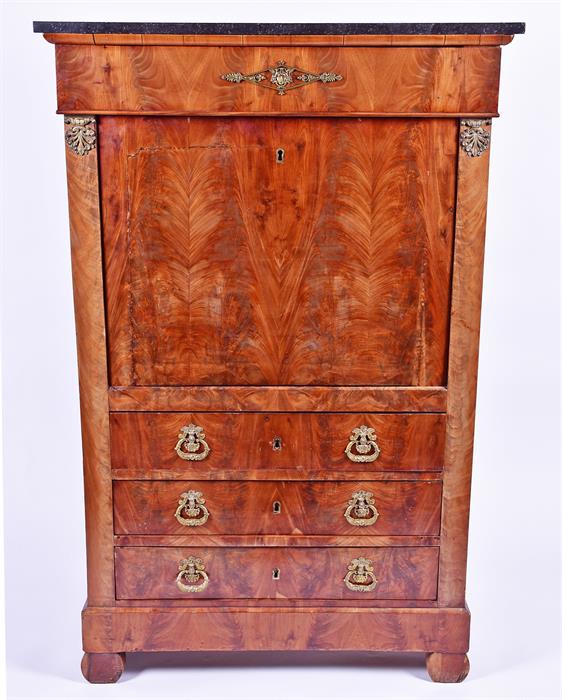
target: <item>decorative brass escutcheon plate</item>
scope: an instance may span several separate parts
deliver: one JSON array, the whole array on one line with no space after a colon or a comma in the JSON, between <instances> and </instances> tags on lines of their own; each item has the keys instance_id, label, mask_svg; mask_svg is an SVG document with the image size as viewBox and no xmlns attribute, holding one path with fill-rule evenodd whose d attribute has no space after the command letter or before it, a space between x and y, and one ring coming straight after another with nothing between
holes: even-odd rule
<instances>
[{"instance_id":1,"label":"decorative brass escutcheon plate","mask_svg":"<svg viewBox=\"0 0 562 700\"><path fill-rule=\"evenodd\" d=\"M363 425L352 430L347 447L345 449L345 453L350 460L357 463L365 463L375 461L380 454L380 449L376 442L377 438L373 428Z\"/></svg>"},{"instance_id":2,"label":"decorative brass escutcheon plate","mask_svg":"<svg viewBox=\"0 0 562 700\"><path fill-rule=\"evenodd\" d=\"M200 526L207 522L209 516L209 512L205 505L205 499L202 493L191 489L190 491L182 493L178 502L179 504L175 512L175 517L181 525L188 526Z\"/></svg>"},{"instance_id":3,"label":"decorative brass escutcheon plate","mask_svg":"<svg viewBox=\"0 0 562 700\"><path fill-rule=\"evenodd\" d=\"M379 517L379 513L375 506L373 494L370 492L361 490L352 494L352 498L348 502L347 507L343 515L349 524L356 526L366 526L373 525Z\"/></svg>"},{"instance_id":4,"label":"decorative brass escutcheon plate","mask_svg":"<svg viewBox=\"0 0 562 700\"><path fill-rule=\"evenodd\" d=\"M374 570L372 565L372 561L364 557L360 557L352 560L348 566L348 571L344 579L345 584L347 588L353 591L366 592L374 590L377 584L377 580L374 574Z\"/></svg>"},{"instance_id":5,"label":"decorative brass escutcheon plate","mask_svg":"<svg viewBox=\"0 0 562 700\"><path fill-rule=\"evenodd\" d=\"M285 60L280 60L273 66L268 66L254 73L244 74L240 72L231 72L221 75L221 79L233 83L249 82L261 87L275 90L278 95L285 95L288 91L303 87L314 82L331 83L343 80L343 76L332 72L313 73L295 66L288 66Z\"/></svg>"},{"instance_id":6,"label":"decorative brass escutcheon plate","mask_svg":"<svg viewBox=\"0 0 562 700\"><path fill-rule=\"evenodd\" d=\"M176 584L179 590L183 592L190 593L200 592L206 589L209 583L209 578L205 570L205 566L201 558L191 556L179 562L179 572L176 578ZM187 585L182 581L187 581ZM197 582L201 580L201 584Z\"/></svg>"},{"instance_id":7,"label":"decorative brass escutcheon plate","mask_svg":"<svg viewBox=\"0 0 562 700\"><path fill-rule=\"evenodd\" d=\"M178 437L179 439L175 447L175 451L181 459L192 461L200 461L206 458L211 451L209 446L205 439L205 434L202 427L190 423L189 425L182 427Z\"/></svg>"}]
</instances>

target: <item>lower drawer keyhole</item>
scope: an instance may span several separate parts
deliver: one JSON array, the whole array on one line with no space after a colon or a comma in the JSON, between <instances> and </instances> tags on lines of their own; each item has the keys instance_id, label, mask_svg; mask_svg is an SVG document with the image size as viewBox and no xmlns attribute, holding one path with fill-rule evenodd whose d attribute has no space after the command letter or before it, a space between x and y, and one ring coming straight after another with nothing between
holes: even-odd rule
<instances>
[{"instance_id":1,"label":"lower drawer keyhole","mask_svg":"<svg viewBox=\"0 0 562 700\"><path fill-rule=\"evenodd\" d=\"M280 578L280 569L278 568L274 568L272 572L272 579L275 580L279 580Z\"/></svg>"}]
</instances>

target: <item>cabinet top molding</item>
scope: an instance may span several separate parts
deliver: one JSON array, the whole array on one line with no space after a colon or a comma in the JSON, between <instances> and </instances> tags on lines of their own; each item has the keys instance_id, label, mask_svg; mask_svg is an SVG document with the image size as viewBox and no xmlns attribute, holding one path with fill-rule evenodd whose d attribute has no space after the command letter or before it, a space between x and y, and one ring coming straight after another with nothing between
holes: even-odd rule
<instances>
[{"instance_id":1,"label":"cabinet top molding","mask_svg":"<svg viewBox=\"0 0 562 700\"><path fill-rule=\"evenodd\" d=\"M263 35L267 36L294 35L505 35L524 34L526 24L521 22L501 23L317 23L194 23L110 22L74 22L34 21L33 30L38 33L71 34L154 34L177 35Z\"/></svg>"}]
</instances>

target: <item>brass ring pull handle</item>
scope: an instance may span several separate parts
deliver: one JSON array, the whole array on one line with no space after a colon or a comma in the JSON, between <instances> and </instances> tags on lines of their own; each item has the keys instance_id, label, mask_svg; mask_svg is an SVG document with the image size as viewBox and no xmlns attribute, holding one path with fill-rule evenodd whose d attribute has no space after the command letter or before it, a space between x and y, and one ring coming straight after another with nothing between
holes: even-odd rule
<instances>
[{"instance_id":1,"label":"brass ring pull handle","mask_svg":"<svg viewBox=\"0 0 562 700\"><path fill-rule=\"evenodd\" d=\"M209 516L209 512L205 505L205 499L202 493L191 489L190 491L182 493L178 502L179 504L175 512L175 517L180 524L184 526L200 526L207 522Z\"/></svg>"},{"instance_id":2,"label":"brass ring pull handle","mask_svg":"<svg viewBox=\"0 0 562 700\"><path fill-rule=\"evenodd\" d=\"M374 590L377 584L377 580L373 572L374 571L371 560L361 557L352 560L348 566L348 571L344 579L345 584L347 588L353 591L366 592Z\"/></svg>"},{"instance_id":3,"label":"brass ring pull handle","mask_svg":"<svg viewBox=\"0 0 562 700\"><path fill-rule=\"evenodd\" d=\"M211 451L209 446L205 439L205 434L202 427L190 423L189 425L182 427L178 437L179 439L175 447L175 451L181 459L192 461L200 461L206 458Z\"/></svg>"},{"instance_id":4,"label":"brass ring pull handle","mask_svg":"<svg viewBox=\"0 0 562 700\"><path fill-rule=\"evenodd\" d=\"M367 526L372 525L377 521L379 514L375 506L373 494L367 491L359 491L352 494L352 498L348 501L348 505L344 513L344 516L348 523L355 526Z\"/></svg>"},{"instance_id":5,"label":"brass ring pull handle","mask_svg":"<svg viewBox=\"0 0 562 700\"><path fill-rule=\"evenodd\" d=\"M380 449L376 442L377 438L373 428L363 425L352 430L345 453L350 460L357 463L361 463L372 462L376 460L380 454Z\"/></svg>"},{"instance_id":6,"label":"brass ring pull handle","mask_svg":"<svg viewBox=\"0 0 562 700\"><path fill-rule=\"evenodd\" d=\"M206 589L209 583L209 577L205 571L205 567L202 559L192 556L179 562L179 572L176 578L176 584L179 590L186 593L195 593L200 592ZM187 584L183 582L187 580ZM201 580L201 584L197 582Z\"/></svg>"}]
</instances>

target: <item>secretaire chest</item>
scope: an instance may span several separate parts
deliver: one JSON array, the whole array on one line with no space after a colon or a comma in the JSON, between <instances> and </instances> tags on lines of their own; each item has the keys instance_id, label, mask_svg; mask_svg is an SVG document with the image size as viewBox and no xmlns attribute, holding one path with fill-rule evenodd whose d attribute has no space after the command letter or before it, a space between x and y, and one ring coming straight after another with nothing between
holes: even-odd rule
<instances>
[{"instance_id":1,"label":"secretaire chest","mask_svg":"<svg viewBox=\"0 0 562 700\"><path fill-rule=\"evenodd\" d=\"M469 614L465 602L466 557L491 119L498 116L499 52L524 25L106 25L35 23L56 46L58 111L64 115L80 384L87 531L88 597L83 613L84 676L95 683L118 680L126 652L169 650L365 650L426 652L429 675L436 681L461 681L468 671Z\"/></svg>"}]
</instances>

